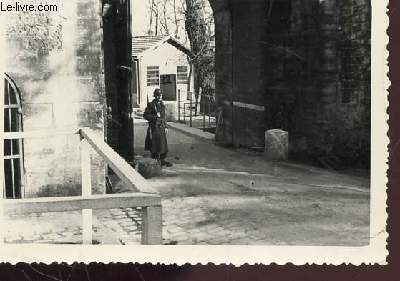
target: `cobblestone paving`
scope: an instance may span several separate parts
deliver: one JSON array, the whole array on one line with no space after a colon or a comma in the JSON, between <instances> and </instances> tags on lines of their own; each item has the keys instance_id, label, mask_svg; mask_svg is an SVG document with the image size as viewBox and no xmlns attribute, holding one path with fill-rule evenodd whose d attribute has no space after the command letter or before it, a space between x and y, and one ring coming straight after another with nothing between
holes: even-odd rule
<instances>
[{"instance_id":1,"label":"cobblestone paving","mask_svg":"<svg viewBox=\"0 0 400 281\"><path fill-rule=\"evenodd\" d=\"M249 235L248 231L240 226L240 222L231 221L227 222L221 221L216 221L208 211L209 205L204 205L206 200L194 197L183 200L173 199L163 201L163 207L169 211L165 213L165 225L163 229L163 235L166 244L205 244L214 245L221 244L247 244L245 239L253 239ZM251 241L254 243L254 239Z\"/></svg>"},{"instance_id":2,"label":"cobblestone paving","mask_svg":"<svg viewBox=\"0 0 400 281\"><path fill-rule=\"evenodd\" d=\"M226 149L175 132L169 135L169 158L174 164L173 168L163 169L163 175L148 181L160 192L162 199L163 225L163 244L228 245L321 245L354 246L367 245L369 241L369 182L367 178L350 176L298 164L277 165L266 162L262 157ZM8 218L5 239L9 243L82 243L82 219L80 211L67 213L52 213ZM128 209L93 210L93 244L140 244L141 237L141 209ZM135 126L135 147L143 147L146 126ZM136 148L136 152L145 155L144 151ZM121 188L121 192L129 191Z\"/></svg>"},{"instance_id":3,"label":"cobblestone paving","mask_svg":"<svg viewBox=\"0 0 400 281\"><path fill-rule=\"evenodd\" d=\"M327 244L345 243L362 244L369 240L366 235L362 236L356 228L361 226L366 229L365 222L355 222L351 219L342 218L343 222L324 224L324 220L329 219L333 208L340 208L352 202L351 198L344 204L321 206L312 200L307 207L310 213L306 216L299 213L296 219L293 215L297 209L304 209L304 202L295 202L274 196L260 196L224 195L222 200L219 195L191 196L182 198L176 197L162 199L163 215L163 244L172 245L178 244L185 245L255 245L269 244L280 245L303 243L310 244L310 240L316 243L326 236L343 237ZM5 243L39 243L62 244L82 244L82 217L80 212L68 212L66 213L52 213L34 214L27 216L12 216L6 221ZM93 244L120 244L125 245L140 244L141 238L141 209L125 208L127 209L93 210ZM314 232L306 238L298 229L307 220L311 220L305 227ZM348 238L349 234L358 238L355 242ZM280 225L286 225L283 238ZM269 204L271 200L280 207ZM282 208L286 208L288 212L281 212ZM354 209L358 208L357 201ZM290 238L288 243L288 234Z\"/></svg>"},{"instance_id":4,"label":"cobblestone paving","mask_svg":"<svg viewBox=\"0 0 400 281\"><path fill-rule=\"evenodd\" d=\"M172 199L163 200L163 244L199 244L216 244L237 244L241 245L250 244L262 240L264 235L251 229L244 229L240 223L240 219L227 221L216 221L209 213L210 203L203 199L192 197L184 200ZM53 213L33 214L26 216L13 216L6 219L5 243L11 243L77 244L82 244L82 229L81 225L82 217L80 212L65 212L63 213ZM140 244L141 238L141 209L125 208L127 209L93 210L93 244L120 244L125 245Z\"/></svg>"},{"instance_id":5,"label":"cobblestone paving","mask_svg":"<svg viewBox=\"0 0 400 281\"><path fill-rule=\"evenodd\" d=\"M43 243L66 244L78 244L82 243L82 216L80 212L65 212L63 213L54 213L32 214L28 216L13 216L6 219L5 223L5 243ZM93 210L93 244L121 244L125 245L134 244L140 244L141 238L141 209L125 208L123 209L99 210Z\"/></svg>"}]
</instances>

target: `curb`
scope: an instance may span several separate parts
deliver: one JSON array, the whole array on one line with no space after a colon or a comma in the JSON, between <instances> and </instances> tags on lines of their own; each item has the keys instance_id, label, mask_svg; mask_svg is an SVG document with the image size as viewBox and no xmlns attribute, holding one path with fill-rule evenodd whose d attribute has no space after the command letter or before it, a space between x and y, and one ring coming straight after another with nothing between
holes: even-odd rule
<instances>
[{"instance_id":1,"label":"curb","mask_svg":"<svg viewBox=\"0 0 400 281\"><path fill-rule=\"evenodd\" d=\"M209 136L209 138L205 136L203 136L194 132L192 132L182 127L186 125L178 126L177 126L175 122L167 122L167 125L171 128L180 132L188 136L197 138L198 139L211 143L215 143L215 135L213 134L204 132L199 129L197 129L192 127L191 130L197 130L203 134L208 134Z\"/></svg>"}]
</instances>

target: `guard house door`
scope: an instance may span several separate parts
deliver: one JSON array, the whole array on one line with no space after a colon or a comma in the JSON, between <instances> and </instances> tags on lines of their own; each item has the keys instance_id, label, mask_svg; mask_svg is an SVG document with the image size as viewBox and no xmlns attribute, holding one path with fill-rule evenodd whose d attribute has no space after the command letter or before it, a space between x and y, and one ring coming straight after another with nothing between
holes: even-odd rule
<instances>
[{"instance_id":1,"label":"guard house door","mask_svg":"<svg viewBox=\"0 0 400 281\"><path fill-rule=\"evenodd\" d=\"M160 88L162 92L163 96L163 100L168 101L175 101L177 100L176 93L176 75L174 74L167 74L163 75L160 75Z\"/></svg>"}]
</instances>

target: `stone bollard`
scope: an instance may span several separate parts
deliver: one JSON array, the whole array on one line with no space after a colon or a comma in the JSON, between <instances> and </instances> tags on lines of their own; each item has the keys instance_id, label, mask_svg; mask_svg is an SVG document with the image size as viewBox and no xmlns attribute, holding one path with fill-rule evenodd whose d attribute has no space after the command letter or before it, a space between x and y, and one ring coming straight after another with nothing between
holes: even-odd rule
<instances>
[{"instance_id":1,"label":"stone bollard","mask_svg":"<svg viewBox=\"0 0 400 281\"><path fill-rule=\"evenodd\" d=\"M173 122L177 121L177 107L176 103L171 103L165 102L166 114L166 121L169 122Z\"/></svg>"},{"instance_id":2,"label":"stone bollard","mask_svg":"<svg viewBox=\"0 0 400 281\"><path fill-rule=\"evenodd\" d=\"M267 160L272 161L288 161L288 132L278 129L272 129L265 132L265 149L264 154Z\"/></svg>"},{"instance_id":3,"label":"stone bollard","mask_svg":"<svg viewBox=\"0 0 400 281\"><path fill-rule=\"evenodd\" d=\"M153 159L145 158L141 158L143 159L138 159L136 162L136 169L144 178L148 179L162 175L161 174L161 166L159 162L157 160Z\"/></svg>"}]
</instances>

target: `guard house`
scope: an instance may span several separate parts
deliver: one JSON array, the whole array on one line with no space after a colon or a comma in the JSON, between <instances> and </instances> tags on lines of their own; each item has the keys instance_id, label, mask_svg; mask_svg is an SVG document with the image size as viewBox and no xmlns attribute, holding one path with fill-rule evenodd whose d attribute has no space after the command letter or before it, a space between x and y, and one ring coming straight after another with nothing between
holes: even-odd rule
<instances>
[{"instance_id":1,"label":"guard house","mask_svg":"<svg viewBox=\"0 0 400 281\"><path fill-rule=\"evenodd\" d=\"M178 99L182 104L192 98L194 79L194 70L190 63L191 51L175 39L169 36L135 36L132 42L133 70L132 94L134 101L136 98L136 106L143 111L147 105L147 102L152 100L153 91L157 88L161 89L163 93L163 97L167 110L167 117L170 121L176 119L178 114Z\"/></svg>"}]
</instances>

